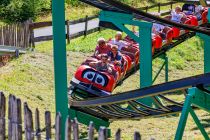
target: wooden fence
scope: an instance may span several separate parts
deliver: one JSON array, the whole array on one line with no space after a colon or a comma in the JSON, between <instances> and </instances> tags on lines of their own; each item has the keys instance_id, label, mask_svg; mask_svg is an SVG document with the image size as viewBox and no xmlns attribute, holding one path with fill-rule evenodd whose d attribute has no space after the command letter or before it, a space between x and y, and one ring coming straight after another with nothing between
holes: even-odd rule
<instances>
[{"instance_id":1,"label":"wooden fence","mask_svg":"<svg viewBox=\"0 0 210 140\"><path fill-rule=\"evenodd\" d=\"M8 107L6 110L6 100L5 96L2 91L1 93L0 91L0 140L6 140L4 139L13 140L21 140L24 138L27 140L34 140L35 138L38 140L44 139L48 140L52 139L61 140L61 117L60 113L57 114L55 120L55 125L52 125L51 114L51 112L47 111L45 113L45 127L41 129L40 120L40 113L38 109L35 110L35 118L34 116L35 123L33 120L33 114L27 103L23 103L23 111L22 108L22 104L21 99L17 98L13 95L9 95ZM79 124L76 118L72 120L68 117L66 120L65 128L66 131L65 140L78 140L82 137L79 137ZM89 140L94 140L94 137L98 137L99 140L106 140L108 139L107 128L101 126L97 136L95 132L94 126L93 122L90 122L90 124L88 128L88 132L85 138ZM119 128L115 135L115 140L120 140L121 138L121 131ZM134 135L133 139L136 140L140 140L141 136L139 132L135 132ZM6 117L6 112L8 112L8 117ZM5 129L7 125L8 129ZM8 125L5 124L7 123Z\"/></svg>"},{"instance_id":2,"label":"wooden fence","mask_svg":"<svg viewBox=\"0 0 210 140\"><path fill-rule=\"evenodd\" d=\"M28 20L27 22L17 24L2 26L0 26L0 45L7 46L13 46L18 47L25 48L29 47L30 35L29 24Z\"/></svg>"},{"instance_id":3,"label":"wooden fence","mask_svg":"<svg viewBox=\"0 0 210 140\"><path fill-rule=\"evenodd\" d=\"M100 31L101 29L102 28L98 27L88 30L88 21L98 18L98 15L93 15L95 16L86 16L85 18L77 19L79 20L69 21L67 19L66 23L67 31L66 37L67 41L68 44L70 41L70 39L73 39L78 37L85 36L92 33ZM35 42L38 42L51 40L53 39L53 35L46 36L34 37L33 32L34 29L41 28L45 27L52 26L52 21L48 21L50 22L45 22L31 23L30 26L29 24L32 35L32 44L34 47ZM160 3L150 6L143 7L138 9L142 10L146 10L144 11L149 12L150 9L157 7L157 12L162 16L166 15L170 13L172 9L174 4L178 2L168 2L166 3ZM69 28L70 25L78 24L79 23L85 23L85 30L77 33L73 34L70 35L70 31L71 32ZM161 11L161 7L163 7L164 6L170 6L170 9L166 11Z\"/></svg>"},{"instance_id":4,"label":"wooden fence","mask_svg":"<svg viewBox=\"0 0 210 140\"><path fill-rule=\"evenodd\" d=\"M66 35L67 43L70 43L70 39L73 39L81 36L85 36L94 32L100 31L101 30L100 27L98 27L91 29L88 30L88 22L91 20L98 18L98 15L94 15L92 16L86 16L85 18L77 19L79 20L70 21L68 20L64 23L66 23L66 27L67 31ZM48 21L50 22L42 22L32 23L29 25L32 35L31 40L33 47L35 43L35 42L48 41L53 39L53 35L44 36L34 37L34 29L41 28L45 27L52 26L52 21ZM78 24L80 23L84 23L85 25L85 30L77 33L73 34L70 35L70 25Z\"/></svg>"}]
</instances>

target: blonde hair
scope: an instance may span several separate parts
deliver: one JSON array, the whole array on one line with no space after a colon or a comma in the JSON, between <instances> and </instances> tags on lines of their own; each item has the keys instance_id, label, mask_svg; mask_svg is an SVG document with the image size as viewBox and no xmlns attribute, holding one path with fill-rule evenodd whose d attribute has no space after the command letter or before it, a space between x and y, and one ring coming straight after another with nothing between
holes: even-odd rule
<instances>
[{"instance_id":1,"label":"blonde hair","mask_svg":"<svg viewBox=\"0 0 210 140\"><path fill-rule=\"evenodd\" d=\"M181 6L177 5L179 6L176 6L175 10L180 10L181 11L182 10Z\"/></svg>"},{"instance_id":2,"label":"blonde hair","mask_svg":"<svg viewBox=\"0 0 210 140\"><path fill-rule=\"evenodd\" d=\"M102 42L106 42L106 40L105 39L101 37L102 38L100 38L97 40L98 44Z\"/></svg>"},{"instance_id":3,"label":"blonde hair","mask_svg":"<svg viewBox=\"0 0 210 140\"><path fill-rule=\"evenodd\" d=\"M118 31L117 33L116 31L116 35L122 35L122 32Z\"/></svg>"},{"instance_id":4,"label":"blonde hair","mask_svg":"<svg viewBox=\"0 0 210 140\"><path fill-rule=\"evenodd\" d=\"M117 45L113 45L112 44L111 49L115 49L118 50L118 46Z\"/></svg>"}]
</instances>

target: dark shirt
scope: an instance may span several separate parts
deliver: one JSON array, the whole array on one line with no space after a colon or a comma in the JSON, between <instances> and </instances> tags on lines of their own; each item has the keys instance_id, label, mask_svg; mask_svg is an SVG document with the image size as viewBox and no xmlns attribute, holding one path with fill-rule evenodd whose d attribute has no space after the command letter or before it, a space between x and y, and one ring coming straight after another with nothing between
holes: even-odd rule
<instances>
[{"instance_id":1,"label":"dark shirt","mask_svg":"<svg viewBox=\"0 0 210 140\"><path fill-rule=\"evenodd\" d=\"M118 60L116 61L121 61L122 60L122 56L120 52L117 52L116 56L114 58L114 54L110 51L108 54L108 55L111 59L109 60L113 61Z\"/></svg>"},{"instance_id":2,"label":"dark shirt","mask_svg":"<svg viewBox=\"0 0 210 140\"><path fill-rule=\"evenodd\" d=\"M109 64L102 65L102 62L98 62L96 65L96 69L99 71L104 72L108 71L109 65Z\"/></svg>"}]
</instances>

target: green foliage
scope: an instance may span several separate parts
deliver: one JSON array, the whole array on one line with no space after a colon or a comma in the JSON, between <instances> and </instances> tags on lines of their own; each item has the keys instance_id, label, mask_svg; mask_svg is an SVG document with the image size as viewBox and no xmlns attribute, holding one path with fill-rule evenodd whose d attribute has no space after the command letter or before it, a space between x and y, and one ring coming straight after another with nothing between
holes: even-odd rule
<instances>
[{"instance_id":1,"label":"green foliage","mask_svg":"<svg viewBox=\"0 0 210 140\"><path fill-rule=\"evenodd\" d=\"M66 0L66 4L68 5L77 6L79 5L79 1L77 0Z\"/></svg>"},{"instance_id":2,"label":"green foliage","mask_svg":"<svg viewBox=\"0 0 210 140\"><path fill-rule=\"evenodd\" d=\"M1 7L8 5L9 4L11 0L1 0L0 2L0 6L3 6Z\"/></svg>"},{"instance_id":3,"label":"green foliage","mask_svg":"<svg viewBox=\"0 0 210 140\"><path fill-rule=\"evenodd\" d=\"M4 0L0 5L0 15L2 19L7 21L8 22L22 22L29 19L29 18L33 18L33 19L39 14L42 9L50 9L50 1L40 0Z\"/></svg>"}]
</instances>

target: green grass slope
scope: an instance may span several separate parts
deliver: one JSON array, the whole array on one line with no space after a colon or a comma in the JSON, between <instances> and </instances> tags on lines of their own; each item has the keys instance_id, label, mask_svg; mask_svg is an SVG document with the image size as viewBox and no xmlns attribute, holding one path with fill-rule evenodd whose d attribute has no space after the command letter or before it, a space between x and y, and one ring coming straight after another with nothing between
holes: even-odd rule
<instances>
[{"instance_id":1,"label":"green grass slope","mask_svg":"<svg viewBox=\"0 0 210 140\"><path fill-rule=\"evenodd\" d=\"M0 91L4 92L6 96L13 94L22 99L22 102L27 101L33 112L35 108L39 108L41 111L42 128L43 127L44 113L45 109L51 111L54 117L55 111L54 87L53 66L52 41L37 45L35 52L25 54L19 58L11 61L5 66L0 68ZM203 55L202 42L198 37L194 37L168 52L169 62L169 81L203 73ZM178 123L179 117L162 117L160 118L153 118L137 120L120 120L112 122L110 127L114 133L118 128L122 128L122 139L129 140L133 139L133 135L134 131L140 131L143 139L148 139L152 136L158 140L164 140L173 139ZM106 30L99 33L95 33L90 35L85 38L81 37L71 41L71 44L66 46L68 51L67 56L68 80L70 81L78 66L82 63L84 59L92 54L95 47L97 38L100 37L104 37L107 39L114 35L114 31ZM126 80L125 80L122 86L116 88L114 94L139 88L139 72L138 72ZM203 139L199 131L194 124L191 117L187 123L186 132L184 135L184 139ZM210 135L210 115L203 111L198 110L196 112ZM154 74L156 73L162 62L159 58L153 61L154 66ZM171 99L178 100L183 99L183 96L177 93L169 96ZM162 72L156 83L164 82L164 72Z\"/></svg>"}]
</instances>

